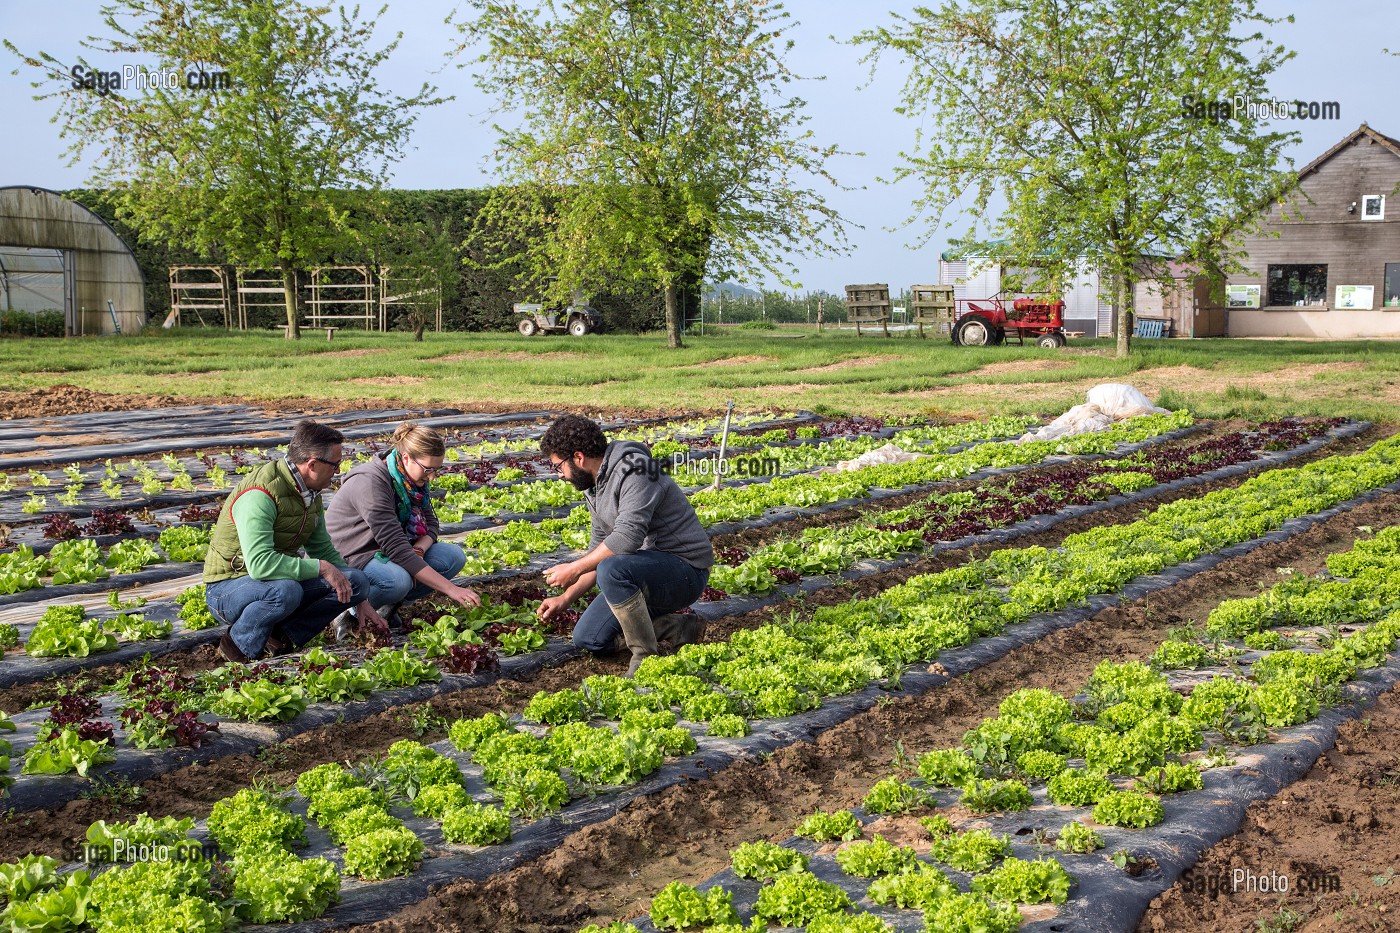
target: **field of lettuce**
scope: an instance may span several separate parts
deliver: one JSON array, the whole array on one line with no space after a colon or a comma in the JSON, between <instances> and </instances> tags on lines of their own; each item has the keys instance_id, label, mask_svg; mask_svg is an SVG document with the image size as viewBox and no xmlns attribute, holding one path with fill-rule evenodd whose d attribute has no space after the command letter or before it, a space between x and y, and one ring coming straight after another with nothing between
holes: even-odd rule
<instances>
[{"instance_id":1,"label":"field of lettuce","mask_svg":"<svg viewBox=\"0 0 1400 933\"><path fill-rule=\"evenodd\" d=\"M580 607L544 626L533 610L548 594L539 572L588 542L588 518L573 487L554 478L535 445L549 412L450 427L447 472L435 482L444 535L468 549L464 577L486 597L477 610L423 600L405 608L406 632L382 643L316 641L301 653L247 665L223 663L198 578L211 520L236 477L279 451L213 412L204 436L236 441L91 460L78 442L22 469L0 430L0 808L0 927L13 930L476 929L610 933L659 930L1044 931L1178 928L1159 895L1189 886L1198 860L1241 827L1249 807L1289 789L1400 676L1392 651L1400 634L1400 439L1380 427L1340 419L1204 422L1184 411L1127 419L1098 434L1020 442L1038 421L1017 416L951 424L763 410L735 417L723 451L733 468L714 485L721 419L613 421L608 435L643 440L689 491L718 560L697 611L708 621L705 641L647 661L630 681L621 660L591 658L568 639ZM346 447L345 471L385 443L368 411ZM1308 894L1346 896L1324 864L1254 866L1322 879ZM831 467L889 445L920 457L837 472Z\"/></svg>"}]
</instances>

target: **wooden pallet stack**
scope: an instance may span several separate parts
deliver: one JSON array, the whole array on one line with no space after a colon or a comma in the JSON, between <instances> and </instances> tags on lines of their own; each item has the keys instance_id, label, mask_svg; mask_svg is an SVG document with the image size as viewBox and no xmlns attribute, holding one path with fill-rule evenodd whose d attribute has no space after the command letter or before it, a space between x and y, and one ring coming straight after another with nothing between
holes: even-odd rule
<instances>
[{"instance_id":1,"label":"wooden pallet stack","mask_svg":"<svg viewBox=\"0 0 1400 933\"><path fill-rule=\"evenodd\" d=\"M862 324L880 324L884 331L885 336L889 336L888 324L890 320L891 307L888 284L874 284L872 285L847 285L845 289L848 320L855 323L859 337Z\"/></svg>"},{"instance_id":2,"label":"wooden pallet stack","mask_svg":"<svg viewBox=\"0 0 1400 933\"><path fill-rule=\"evenodd\" d=\"M936 335L951 336L955 321L954 287L950 285L916 285L911 288L911 308L914 322L918 325L920 338L924 336L924 326L928 324Z\"/></svg>"}]
</instances>

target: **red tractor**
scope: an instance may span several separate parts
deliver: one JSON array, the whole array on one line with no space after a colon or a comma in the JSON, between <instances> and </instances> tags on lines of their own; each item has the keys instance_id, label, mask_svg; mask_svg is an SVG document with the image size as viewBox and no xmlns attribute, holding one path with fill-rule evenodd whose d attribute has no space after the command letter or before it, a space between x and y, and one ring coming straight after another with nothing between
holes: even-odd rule
<instances>
[{"instance_id":1,"label":"red tractor","mask_svg":"<svg viewBox=\"0 0 1400 933\"><path fill-rule=\"evenodd\" d=\"M1013 340L1023 345L1028 337L1039 347L1050 349L1064 347L1067 343L1063 325L1064 302L1029 298L1017 298L1011 301L1009 311L1006 302L998 295L988 299L958 299L955 303L955 320L952 332L953 344L963 346L990 346Z\"/></svg>"}]
</instances>

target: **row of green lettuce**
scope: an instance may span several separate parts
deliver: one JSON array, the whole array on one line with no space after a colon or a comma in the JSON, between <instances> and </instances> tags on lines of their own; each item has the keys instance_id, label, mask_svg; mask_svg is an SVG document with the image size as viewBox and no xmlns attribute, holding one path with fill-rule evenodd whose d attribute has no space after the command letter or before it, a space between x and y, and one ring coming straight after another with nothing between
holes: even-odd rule
<instances>
[{"instance_id":1,"label":"row of green lettuce","mask_svg":"<svg viewBox=\"0 0 1400 933\"><path fill-rule=\"evenodd\" d=\"M77 539L59 542L46 554L36 554L29 545L21 545L11 551L0 553L0 596L43 587L97 582L115 574L137 573L146 567L168 561L185 562L203 562L211 531L190 524L163 529L155 543L139 538L120 541L103 550L92 539Z\"/></svg>"},{"instance_id":2,"label":"row of green lettuce","mask_svg":"<svg viewBox=\"0 0 1400 933\"><path fill-rule=\"evenodd\" d=\"M852 438L834 438L818 444L750 448L737 456L750 461L759 461L779 475L832 466L840 462L852 460L888 445L906 452L924 453L943 450L953 446L1018 435L1038 422L1034 417L994 416L983 421L965 425L913 427L899 431L888 439L874 435ZM671 473L677 483L685 487L705 485L712 481L717 468L715 464L682 465ZM653 457L663 457L667 454L652 447ZM732 472L736 468L731 462L727 471Z\"/></svg>"},{"instance_id":3,"label":"row of green lettuce","mask_svg":"<svg viewBox=\"0 0 1400 933\"><path fill-rule=\"evenodd\" d=\"M529 514L544 508L555 508L582 501L582 492L565 481L554 479L508 487L475 486L463 479L446 478L436 485L448 492L437 508L440 515L448 521L460 521L463 515ZM728 461L741 457L761 461L764 469L777 473L807 470L853 458L890 442L876 435L852 438L832 438L799 445L763 446L728 455ZM988 420L954 425L912 428L897 434L907 446L925 446L941 449L1007 435L1022 430L1032 419L996 417ZM662 443L651 446L650 453L670 470L672 455L689 451L683 445ZM671 475L684 485L699 484L693 469L683 467ZM773 440L787 441L786 431L777 431L782 437ZM816 427L807 431L821 433Z\"/></svg>"},{"instance_id":4,"label":"row of green lettuce","mask_svg":"<svg viewBox=\"0 0 1400 933\"><path fill-rule=\"evenodd\" d=\"M703 525L757 517L770 509L781 507L807 507L831 503L840 499L865 497L874 488L898 489L908 485L958 478L988 467L1006 467L1038 462L1055 454L1107 453L1119 444L1137 442L1193 423L1188 413L1180 412L1168 415L1148 415L1115 425L1106 431L1053 441L982 443L963 451L927 455L904 463L874 465L837 474L809 473L778 477L767 482L700 491L690 496ZM566 482L556 480L506 488L487 488L447 494L437 511L444 521L460 521L464 515L530 514L546 507L560 507L582 500L582 493ZM922 430L924 447L945 448L1007 434L1014 422L996 417L987 421ZM778 451L798 451L802 448L773 448L772 457L792 456ZM854 443L879 446L872 441Z\"/></svg>"}]
</instances>

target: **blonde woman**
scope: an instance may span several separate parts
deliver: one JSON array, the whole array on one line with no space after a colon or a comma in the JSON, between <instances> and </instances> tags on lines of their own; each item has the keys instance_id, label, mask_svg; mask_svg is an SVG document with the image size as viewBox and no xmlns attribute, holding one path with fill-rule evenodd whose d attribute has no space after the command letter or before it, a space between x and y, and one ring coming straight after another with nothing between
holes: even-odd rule
<instances>
[{"instance_id":1,"label":"blonde woman","mask_svg":"<svg viewBox=\"0 0 1400 933\"><path fill-rule=\"evenodd\" d=\"M465 564L465 553L459 545L438 540L439 522L434 512L429 487L432 478L441 468L446 447L439 432L412 422L404 422L394 431L392 448L355 467L345 478L327 510L326 523L332 541L350 566L362 570L369 583L369 602L383 614L389 614L401 602L437 592L463 606L476 606L481 603L477 592L450 582Z\"/></svg>"}]
</instances>

